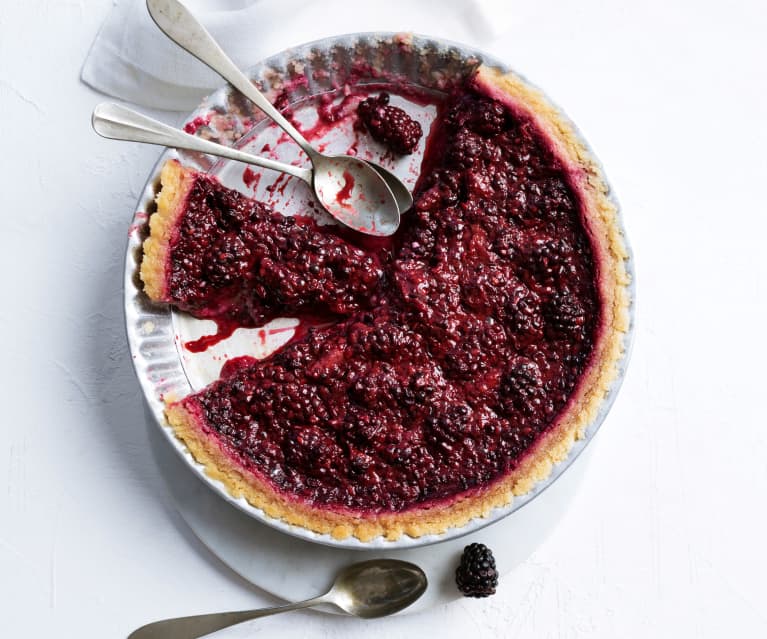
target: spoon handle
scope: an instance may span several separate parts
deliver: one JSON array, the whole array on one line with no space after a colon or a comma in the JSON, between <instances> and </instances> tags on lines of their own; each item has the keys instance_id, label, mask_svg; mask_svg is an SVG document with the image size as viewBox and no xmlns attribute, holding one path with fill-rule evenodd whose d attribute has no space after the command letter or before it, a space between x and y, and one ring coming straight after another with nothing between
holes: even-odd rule
<instances>
[{"instance_id":1,"label":"spoon handle","mask_svg":"<svg viewBox=\"0 0 767 639\"><path fill-rule=\"evenodd\" d=\"M250 80L225 53L205 28L180 0L147 0L147 8L152 18L157 25L171 40L207 65L243 94L290 136L313 161L317 153L300 133L271 103L253 84Z\"/></svg>"},{"instance_id":2,"label":"spoon handle","mask_svg":"<svg viewBox=\"0 0 767 639\"><path fill-rule=\"evenodd\" d=\"M254 155L218 144L186 133L120 105L112 103L103 103L95 107L92 118L92 126L99 135L107 138L153 144L209 154L283 172L299 178L312 185L312 169L297 167Z\"/></svg>"},{"instance_id":3,"label":"spoon handle","mask_svg":"<svg viewBox=\"0 0 767 639\"><path fill-rule=\"evenodd\" d=\"M324 603L330 603L326 595L295 603L281 606L248 611L206 614L168 619L150 623L139 628L129 635L128 639L195 639L233 625L257 618L305 608Z\"/></svg>"}]
</instances>

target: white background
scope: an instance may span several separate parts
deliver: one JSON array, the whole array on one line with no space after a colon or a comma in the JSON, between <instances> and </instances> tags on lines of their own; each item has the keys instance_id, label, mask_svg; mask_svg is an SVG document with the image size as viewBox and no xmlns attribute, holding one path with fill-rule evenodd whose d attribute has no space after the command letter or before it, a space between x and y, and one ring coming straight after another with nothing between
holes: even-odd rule
<instances>
[{"instance_id":1,"label":"white background","mask_svg":"<svg viewBox=\"0 0 767 639\"><path fill-rule=\"evenodd\" d=\"M508 2L513 25L507 37L487 48L523 72L569 112L600 156L622 203L638 271L638 330L632 364L622 393L601 432L582 488L562 523L530 559L504 579L495 598L462 601L415 616L367 622L300 613L262 620L250 628L254 636L381 637L678 637L767 636L765 607L767 450L765 391L767 132L767 13L762 2L533 2ZM99 140L90 130L89 113L101 97L78 82L79 67L112 3L108 0L2 0L0 7L0 265L4 288L0 313L2 418L0 425L0 624L2 637L123 637L139 624L159 617L258 606L275 600L235 576L196 541L176 513L151 457L139 390L127 354L122 315L122 265L130 215L158 149Z\"/></svg>"}]
</instances>

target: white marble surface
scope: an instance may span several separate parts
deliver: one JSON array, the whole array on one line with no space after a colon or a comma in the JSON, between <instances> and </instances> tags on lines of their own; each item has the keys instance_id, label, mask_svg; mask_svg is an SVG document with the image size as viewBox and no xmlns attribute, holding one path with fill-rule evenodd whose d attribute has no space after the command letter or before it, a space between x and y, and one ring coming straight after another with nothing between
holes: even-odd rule
<instances>
[{"instance_id":1,"label":"white marble surface","mask_svg":"<svg viewBox=\"0 0 767 639\"><path fill-rule=\"evenodd\" d=\"M766 554L767 425L763 411L767 269L764 252L767 88L764 69L767 14L761 2L712 3L652 0L622 5L591 0L574 3L525 0L507 4L515 19L509 39L490 48L547 90L573 117L599 154L620 197L637 260L639 292L638 330L633 361L623 391L603 428L580 491L564 519L533 556L504 579L495 598L462 601L411 616L366 623L308 612L267 619L226 636L407 637L678 637L765 636L767 619L762 607ZM157 617L269 604L274 600L234 575L199 544L176 514L152 455L140 397L127 354L122 323L121 269L129 216L157 150L99 140L90 132L89 113L100 97L79 83L77 74L89 45L111 5L110 0L3 0L0 10L0 184L3 201L0 261L6 291L0 313L4 358L0 386L5 414L0 424L0 595L3 637L122 637L139 624Z\"/></svg>"}]
</instances>

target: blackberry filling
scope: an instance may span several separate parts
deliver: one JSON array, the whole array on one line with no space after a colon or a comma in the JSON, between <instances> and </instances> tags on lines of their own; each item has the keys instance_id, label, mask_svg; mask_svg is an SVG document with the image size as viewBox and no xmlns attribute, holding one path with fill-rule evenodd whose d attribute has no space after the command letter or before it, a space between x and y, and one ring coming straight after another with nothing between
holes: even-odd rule
<instances>
[{"instance_id":1,"label":"blackberry filling","mask_svg":"<svg viewBox=\"0 0 767 639\"><path fill-rule=\"evenodd\" d=\"M287 217L273 211L270 207L224 187L214 179L195 173L193 183L186 198L185 210L173 248L167 296L178 307L199 317L235 321L244 326L258 326L275 317L304 313L346 315L375 304L377 291L383 277L381 255L358 248L341 238L332 227L321 228L310 218Z\"/></svg>"},{"instance_id":2,"label":"blackberry filling","mask_svg":"<svg viewBox=\"0 0 767 639\"><path fill-rule=\"evenodd\" d=\"M313 504L357 511L400 512L487 485L517 467L531 447L562 411L590 357L600 310L590 243L581 221L580 205L565 171L531 122L517 117L497 101L465 89L442 104L426 153L413 207L388 250L367 251L340 237L336 231L305 220L281 219L249 199L199 177L188 202L179 242L172 250L171 301L200 316L227 316L252 326L275 314L329 311L339 316L334 325L310 330L267 360L245 363L214 384L180 402L190 413L201 415L232 457L281 491ZM393 119L387 140L412 138L410 129ZM377 98L368 103L371 110L387 107Z\"/></svg>"}]
</instances>

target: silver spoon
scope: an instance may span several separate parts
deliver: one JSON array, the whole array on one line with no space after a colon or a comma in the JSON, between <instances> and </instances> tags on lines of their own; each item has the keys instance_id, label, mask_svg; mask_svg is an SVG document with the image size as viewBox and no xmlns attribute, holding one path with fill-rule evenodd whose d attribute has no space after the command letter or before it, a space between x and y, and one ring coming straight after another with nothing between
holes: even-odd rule
<instances>
[{"instance_id":1,"label":"silver spoon","mask_svg":"<svg viewBox=\"0 0 767 639\"><path fill-rule=\"evenodd\" d=\"M314 166L317 173L321 170L320 166L332 160L331 165L338 166L337 161L345 166L358 163L369 166L383 178L397 201L400 213L404 213L412 207L413 199L408 189L400 179L380 165L343 155L329 156L316 151L301 134L268 100L226 54L204 27L179 0L147 0L147 8L151 16L162 32L178 45L207 65L233 86L252 102L300 145Z\"/></svg>"},{"instance_id":2,"label":"silver spoon","mask_svg":"<svg viewBox=\"0 0 767 639\"><path fill-rule=\"evenodd\" d=\"M428 584L426 576L420 568L412 563L389 559L376 559L351 565L339 573L332 587L326 594L307 600L282 606L249 611L218 613L176 618L154 622L141 627L129 635L128 639L193 639L248 620L326 603L333 604L348 613L363 618L375 618L393 614L411 605L425 592Z\"/></svg>"},{"instance_id":3,"label":"silver spoon","mask_svg":"<svg viewBox=\"0 0 767 639\"><path fill-rule=\"evenodd\" d=\"M388 236L395 232L399 224L399 210L390 190L382 178L366 164L336 162L332 156L322 163L316 163L313 169L293 166L231 148L197 137L114 103L102 103L95 108L92 117L92 126L97 133L106 138L154 144L204 153L284 172L300 179L312 186L320 202L334 218L353 229L373 236Z\"/></svg>"}]
</instances>

